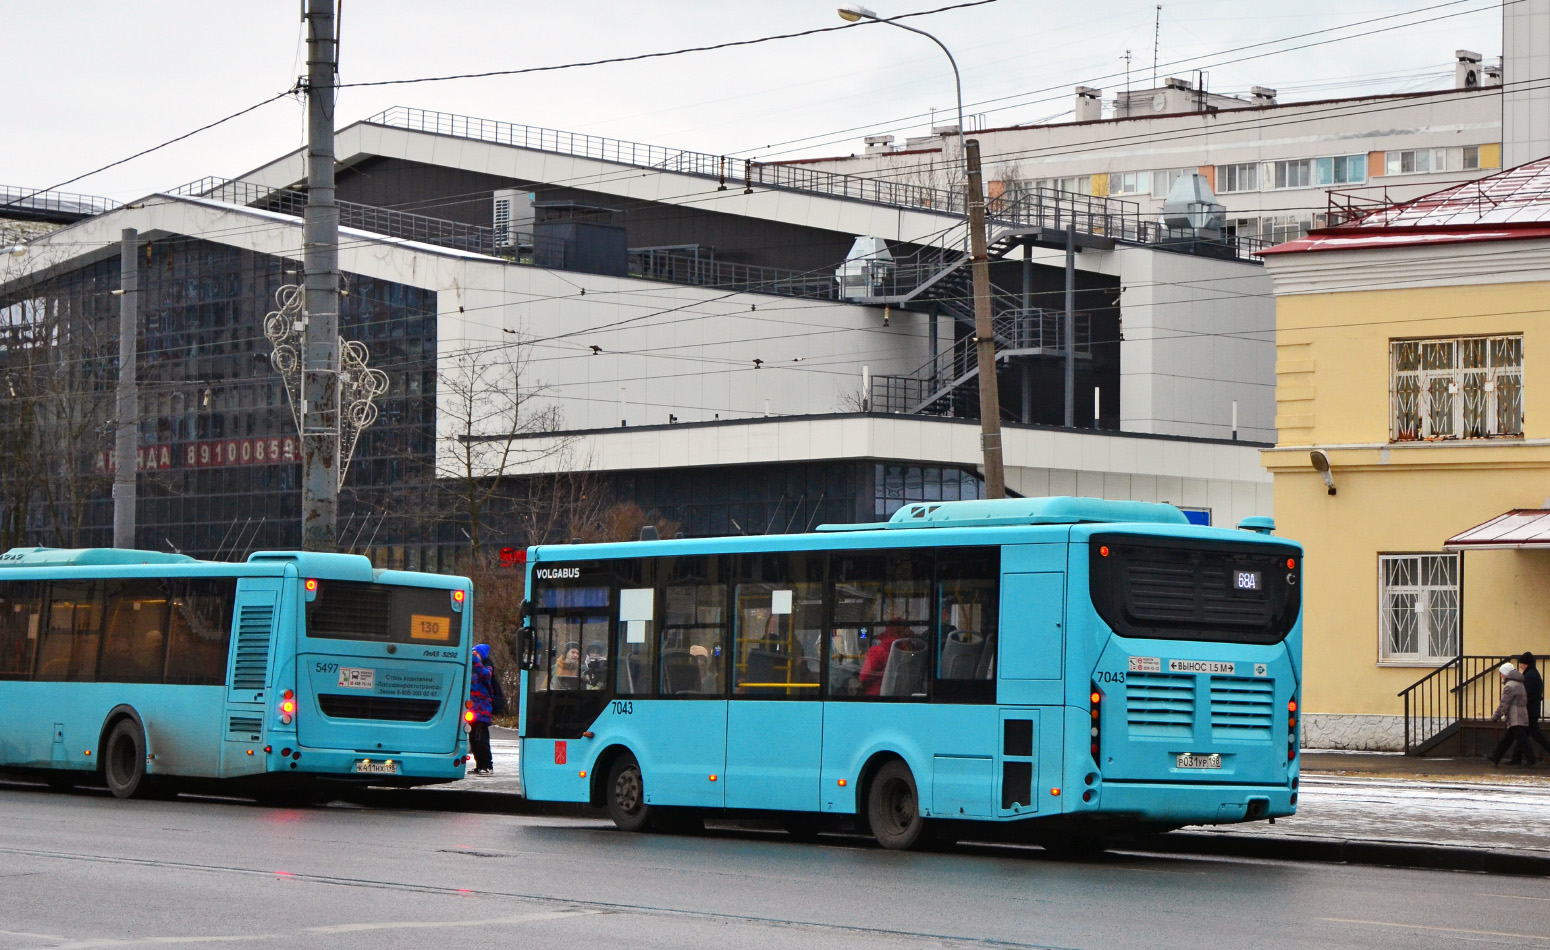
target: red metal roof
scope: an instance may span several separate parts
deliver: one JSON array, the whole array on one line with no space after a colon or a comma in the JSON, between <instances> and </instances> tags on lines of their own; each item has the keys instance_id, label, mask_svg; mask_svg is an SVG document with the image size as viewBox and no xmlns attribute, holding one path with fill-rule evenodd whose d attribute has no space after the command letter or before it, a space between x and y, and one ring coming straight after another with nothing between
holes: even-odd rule
<instances>
[{"instance_id":1,"label":"red metal roof","mask_svg":"<svg viewBox=\"0 0 1550 950\"><path fill-rule=\"evenodd\" d=\"M1550 237L1550 158L1544 158L1473 181L1458 184L1409 201L1385 207L1344 224L1314 231L1303 237L1263 251L1264 255L1311 251L1340 250L1425 244L1478 242Z\"/></svg>"},{"instance_id":2,"label":"red metal roof","mask_svg":"<svg viewBox=\"0 0 1550 950\"><path fill-rule=\"evenodd\" d=\"M1456 535L1445 541L1444 548L1452 550L1487 549L1550 549L1550 509L1514 509Z\"/></svg>"}]
</instances>

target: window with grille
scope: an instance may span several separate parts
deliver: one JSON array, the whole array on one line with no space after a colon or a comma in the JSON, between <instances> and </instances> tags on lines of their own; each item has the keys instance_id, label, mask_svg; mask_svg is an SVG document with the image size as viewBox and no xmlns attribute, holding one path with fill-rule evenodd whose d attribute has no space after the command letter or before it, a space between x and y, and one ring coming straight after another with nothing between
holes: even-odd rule
<instances>
[{"instance_id":1,"label":"window with grille","mask_svg":"<svg viewBox=\"0 0 1550 950\"><path fill-rule=\"evenodd\" d=\"M1439 664L1450 660L1460 653L1460 559L1458 554L1406 554L1402 555L1380 555L1380 662Z\"/></svg>"},{"instance_id":2,"label":"window with grille","mask_svg":"<svg viewBox=\"0 0 1550 950\"><path fill-rule=\"evenodd\" d=\"M1523 435L1522 335L1391 341L1391 441L1492 438Z\"/></svg>"}]
</instances>

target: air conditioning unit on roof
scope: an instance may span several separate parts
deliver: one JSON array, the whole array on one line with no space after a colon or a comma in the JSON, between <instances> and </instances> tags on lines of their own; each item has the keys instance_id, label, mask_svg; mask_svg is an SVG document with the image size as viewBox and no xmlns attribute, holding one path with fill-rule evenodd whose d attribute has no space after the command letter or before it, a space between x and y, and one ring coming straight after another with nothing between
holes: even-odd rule
<instances>
[{"instance_id":1,"label":"air conditioning unit on roof","mask_svg":"<svg viewBox=\"0 0 1550 950\"><path fill-rule=\"evenodd\" d=\"M497 249L531 247L533 242L532 234L535 220L534 195L525 189L504 189L493 192L493 224Z\"/></svg>"}]
</instances>

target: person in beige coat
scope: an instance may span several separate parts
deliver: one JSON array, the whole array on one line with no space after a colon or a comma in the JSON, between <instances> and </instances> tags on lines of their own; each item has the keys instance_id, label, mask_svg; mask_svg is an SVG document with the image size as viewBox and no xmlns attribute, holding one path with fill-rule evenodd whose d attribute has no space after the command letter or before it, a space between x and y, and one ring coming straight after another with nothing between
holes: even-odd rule
<instances>
[{"instance_id":1,"label":"person in beige coat","mask_svg":"<svg viewBox=\"0 0 1550 950\"><path fill-rule=\"evenodd\" d=\"M1528 733L1528 702L1523 675L1514 664L1509 662L1502 665L1499 670L1503 684L1499 704L1491 717L1493 722L1505 720L1508 728L1505 734L1489 758L1494 766L1499 765L1502 757L1510 746L1516 744L1517 755L1521 756L1526 767L1533 768L1537 761Z\"/></svg>"}]
</instances>

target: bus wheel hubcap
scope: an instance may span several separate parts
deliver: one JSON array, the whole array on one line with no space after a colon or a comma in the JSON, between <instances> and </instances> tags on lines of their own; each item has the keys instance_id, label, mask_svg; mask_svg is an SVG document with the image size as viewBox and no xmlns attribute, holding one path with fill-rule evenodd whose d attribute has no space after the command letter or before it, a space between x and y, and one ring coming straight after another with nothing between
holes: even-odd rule
<instances>
[{"instance_id":1,"label":"bus wheel hubcap","mask_svg":"<svg viewBox=\"0 0 1550 950\"><path fill-rule=\"evenodd\" d=\"M887 790L888 816L896 829L901 830L906 829L914 820L915 812L907 786L902 782L894 781Z\"/></svg>"},{"instance_id":2,"label":"bus wheel hubcap","mask_svg":"<svg viewBox=\"0 0 1550 950\"><path fill-rule=\"evenodd\" d=\"M616 784L615 793L616 800L620 808L627 813L634 813L640 806L640 790L639 773L632 769L624 772L620 775Z\"/></svg>"}]
</instances>

